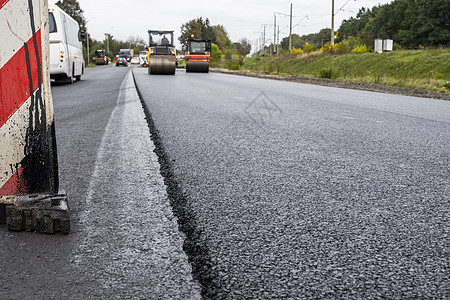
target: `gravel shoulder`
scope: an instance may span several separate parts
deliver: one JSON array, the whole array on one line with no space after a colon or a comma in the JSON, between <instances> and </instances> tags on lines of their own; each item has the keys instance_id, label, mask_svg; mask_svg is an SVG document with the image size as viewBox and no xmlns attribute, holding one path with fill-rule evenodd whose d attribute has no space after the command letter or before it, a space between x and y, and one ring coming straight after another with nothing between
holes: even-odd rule
<instances>
[{"instance_id":1,"label":"gravel shoulder","mask_svg":"<svg viewBox=\"0 0 450 300\"><path fill-rule=\"evenodd\" d=\"M389 86L371 83L341 81L332 79L309 77L300 77L289 75L278 75L268 74L262 71L250 70L231 70L220 68L211 68L210 70L214 72L261 78L302 83L311 84L334 87L371 91L385 93L427 98L445 100L450 100L450 94L442 93L419 89L414 89L399 87Z\"/></svg>"}]
</instances>

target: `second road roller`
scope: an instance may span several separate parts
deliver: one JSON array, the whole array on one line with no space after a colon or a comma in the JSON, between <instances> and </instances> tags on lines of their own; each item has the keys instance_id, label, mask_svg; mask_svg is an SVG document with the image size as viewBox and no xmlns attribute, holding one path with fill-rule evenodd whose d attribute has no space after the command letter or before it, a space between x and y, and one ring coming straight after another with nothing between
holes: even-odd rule
<instances>
[{"instance_id":1,"label":"second road roller","mask_svg":"<svg viewBox=\"0 0 450 300\"><path fill-rule=\"evenodd\" d=\"M209 64L211 48L211 41L207 39L196 39L191 36L188 41L188 50L185 54L186 66L186 72L200 72L209 73Z\"/></svg>"},{"instance_id":2,"label":"second road roller","mask_svg":"<svg viewBox=\"0 0 450 300\"><path fill-rule=\"evenodd\" d=\"M147 56L147 60L149 64L148 71L149 74L167 74L174 75L176 68L176 51L174 45L174 31L167 31L149 30L149 50Z\"/></svg>"}]
</instances>

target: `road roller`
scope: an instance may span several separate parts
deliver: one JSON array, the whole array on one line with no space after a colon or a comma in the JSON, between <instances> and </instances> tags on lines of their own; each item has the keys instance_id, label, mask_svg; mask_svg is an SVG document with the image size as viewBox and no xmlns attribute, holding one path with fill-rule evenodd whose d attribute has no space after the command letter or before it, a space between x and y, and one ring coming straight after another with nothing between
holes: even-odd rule
<instances>
[{"instance_id":1,"label":"road roller","mask_svg":"<svg viewBox=\"0 0 450 300\"><path fill-rule=\"evenodd\" d=\"M211 48L211 40L206 39L202 39L188 38L188 50L185 54L186 68L186 72L200 72L209 73L209 64Z\"/></svg>"},{"instance_id":2,"label":"road roller","mask_svg":"<svg viewBox=\"0 0 450 300\"><path fill-rule=\"evenodd\" d=\"M149 36L149 50L147 56L147 60L149 64L148 69L148 74L165 74L174 75L176 68L176 51L174 45L174 31L168 31L148 30Z\"/></svg>"}]
</instances>

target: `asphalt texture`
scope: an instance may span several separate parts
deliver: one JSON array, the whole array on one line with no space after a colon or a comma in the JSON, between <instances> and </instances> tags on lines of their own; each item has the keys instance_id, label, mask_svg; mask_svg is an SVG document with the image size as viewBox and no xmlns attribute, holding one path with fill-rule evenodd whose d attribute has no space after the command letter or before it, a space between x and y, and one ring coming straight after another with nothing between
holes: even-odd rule
<instances>
[{"instance_id":1,"label":"asphalt texture","mask_svg":"<svg viewBox=\"0 0 450 300\"><path fill-rule=\"evenodd\" d=\"M181 229L186 235L185 248L193 267L194 276L202 285L204 299L449 299L450 292L450 102L445 101L318 86L222 74L197 74L180 71L174 76L148 75L144 69L135 68L133 72L138 89L149 117L149 122L174 212L178 217Z\"/></svg>"},{"instance_id":2,"label":"asphalt texture","mask_svg":"<svg viewBox=\"0 0 450 300\"><path fill-rule=\"evenodd\" d=\"M73 84L52 84L57 136L61 187L67 191L71 215L72 232L68 235L47 235L23 232L8 232L4 226L0 227L0 299L200 299L200 286L193 280L191 267L183 250L184 236L178 229L177 220L172 213L159 165L143 110L132 79L130 68L121 68L110 65L87 70L81 81Z\"/></svg>"}]
</instances>

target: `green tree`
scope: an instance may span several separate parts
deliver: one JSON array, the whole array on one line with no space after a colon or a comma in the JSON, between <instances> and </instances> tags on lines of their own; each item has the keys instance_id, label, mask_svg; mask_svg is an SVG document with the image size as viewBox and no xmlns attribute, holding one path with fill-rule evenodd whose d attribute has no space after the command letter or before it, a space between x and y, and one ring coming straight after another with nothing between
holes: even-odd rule
<instances>
[{"instance_id":1,"label":"green tree","mask_svg":"<svg viewBox=\"0 0 450 300\"><path fill-rule=\"evenodd\" d=\"M240 42L233 43L233 46L236 50L239 55L244 57L250 53L251 49L251 45L250 41L246 38L244 38L239 41Z\"/></svg>"},{"instance_id":2,"label":"green tree","mask_svg":"<svg viewBox=\"0 0 450 300\"><path fill-rule=\"evenodd\" d=\"M306 42L297 34L292 34L291 38L292 40L292 48L296 48L298 49L303 47L303 46ZM283 38L280 44L282 49L285 50L289 50L289 37L284 37L286 38Z\"/></svg>"},{"instance_id":3,"label":"green tree","mask_svg":"<svg viewBox=\"0 0 450 300\"><path fill-rule=\"evenodd\" d=\"M80 29L85 32L86 32L86 21L84 16L84 12L81 8L80 5L77 0L60 0L55 4L59 7L64 11L70 16L77 21L80 26Z\"/></svg>"},{"instance_id":4,"label":"green tree","mask_svg":"<svg viewBox=\"0 0 450 300\"><path fill-rule=\"evenodd\" d=\"M361 39L364 44L373 45L373 39L378 38L385 39L390 38L404 47L416 47L420 45L429 46L450 46L450 19L447 12L450 11L450 0L396 0L388 4L375 6L371 9L362 8L355 17L343 21L339 29L340 36L345 38L351 36Z\"/></svg>"},{"instance_id":5,"label":"green tree","mask_svg":"<svg viewBox=\"0 0 450 300\"><path fill-rule=\"evenodd\" d=\"M182 24L181 29L181 34L178 40L182 45L184 49L186 49L188 40L191 36L193 34L195 38L204 39L208 39L215 43L216 38L215 33L213 29L210 25L210 21L207 17L204 21L201 17L196 19L191 20L186 23Z\"/></svg>"},{"instance_id":6,"label":"green tree","mask_svg":"<svg viewBox=\"0 0 450 300\"><path fill-rule=\"evenodd\" d=\"M223 25L216 25L211 28L213 29L215 36L215 41L212 41L217 44L218 47L222 50L226 48L230 48L231 46L231 41L228 36L228 34Z\"/></svg>"}]
</instances>

